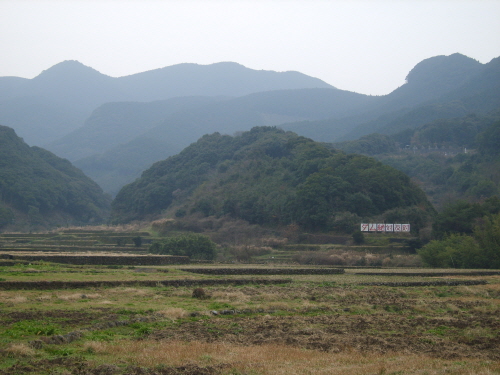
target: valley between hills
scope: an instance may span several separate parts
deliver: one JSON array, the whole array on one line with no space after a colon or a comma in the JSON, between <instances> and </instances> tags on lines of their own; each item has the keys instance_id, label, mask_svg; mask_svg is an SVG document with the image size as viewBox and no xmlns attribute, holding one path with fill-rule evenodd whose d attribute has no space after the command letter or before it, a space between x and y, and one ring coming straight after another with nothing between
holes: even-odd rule
<instances>
[{"instance_id":1,"label":"valley between hills","mask_svg":"<svg viewBox=\"0 0 500 375\"><path fill-rule=\"evenodd\" d=\"M491 374L499 372L500 198L500 57L484 64L458 53L424 59L409 72L405 84L386 96L370 96L342 90L298 72L256 71L235 63L181 64L119 78L109 77L76 61L62 61L34 78L0 77L0 312L0 374L359 374L420 373ZM363 231L362 223L406 224L410 232Z\"/></svg>"}]
</instances>

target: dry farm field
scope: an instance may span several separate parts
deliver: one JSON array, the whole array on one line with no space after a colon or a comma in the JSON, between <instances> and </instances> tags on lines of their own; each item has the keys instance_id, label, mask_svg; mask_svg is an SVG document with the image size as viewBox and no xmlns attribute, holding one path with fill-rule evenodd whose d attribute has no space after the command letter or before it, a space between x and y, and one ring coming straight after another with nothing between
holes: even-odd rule
<instances>
[{"instance_id":1,"label":"dry farm field","mask_svg":"<svg viewBox=\"0 0 500 375\"><path fill-rule=\"evenodd\" d=\"M461 374L500 374L500 274L452 270L392 269L345 269L344 273L325 274L272 272L277 269L314 269L319 267L275 266L218 266L212 265L124 266L70 265L45 262L19 263L5 261L0 268L0 374L97 374L101 375L142 374ZM199 273L199 268L247 268L247 273L232 272ZM255 267L268 270L257 274L251 272ZM198 268L198 273L190 272L190 268Z\"/></svg>"}]
</instances>

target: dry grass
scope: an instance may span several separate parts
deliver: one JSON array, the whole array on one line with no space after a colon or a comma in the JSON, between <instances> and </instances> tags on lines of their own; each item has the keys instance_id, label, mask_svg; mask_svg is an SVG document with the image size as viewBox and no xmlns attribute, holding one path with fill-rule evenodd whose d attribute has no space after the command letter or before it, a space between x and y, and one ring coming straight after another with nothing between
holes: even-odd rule
<instances>
[{"instance_id":1,"label":"dry grass","mask_svg":"<svg viewBox=\"0 0 500 375\"><path fill-rule=\"evenodd\" d=\"M9 305L15 305L24 303L28 302L28 298L24 296L20 295L18 295L10 296L6 294L2 294L1 296L0 294L0 301Z\"/></svg>"},{"instance_id":2,"label":"dry grass","mask_svg":"<svg viewBox=\"0 0 500 375\"><path fill-rule=\"evenodd\" d=\"M88 341L83 344L83 350L86 352L94 354L95 353L106 353L106 349L104 343L100 341Z\"/></svg>"},{"instance_id":3,"label":"dry grass","mask_svg":"<svg viewBox=\"0 0 500 375\"><path fill-rule=\"evenodd\" d=\"M129 288L125 288L121 291L124 293L128 295L141 296L148 296L153 294L153 292L151 290L147 289Z\"/></svg>"},{"instance_id":4,"label":"dry grass","mask_svg":"<svg viewBox=\"0 0 500 375\"><path fill-rule=\"evenodd\" d=\"M21 312L44 310L54 313L54 320L62 318L60 311L66 309L70 312L85 309L92 309L90 319L80 322L80 315L75 314L74 326L92 326L91 319L104 319L123 309L145 315L154 312L158 322L142 324L152 334L138 336L139 328L129 327L110 328L107 338L114 341L87 341L83 338L67 345L75 352L82 350L92 364L134 365L147 367L153 371L156 366L182 366L186 364L224 366L226 374L443 374L487 374L500 373L500 363L485 358L498 358L478 344L491 345L498 336L498 307L500 303L500 276L487 276L489 284L473 286L398 288L358 286L360 282L377 281L412 281L433 280L437 278L369 275L357 275L358 269L347 269L343 275L307 275L293 276L294 283L282 285L227 286L205 287L212 298L205 300L192 299L193 287L166 288L128 287L79 289L52 291L0 291L0 302L4 303L2 313L10 319L19 314L19 321L27 318ZM470 348L482 359L461 358L465 351L455 357L444 356L435 351L433 357L421 348L405 349L404 344L396 348L385 344L394 342L400 343L399 335L403 330L394 325L394 317L410 314L423 320L416 337L448 343L458 338L462 341L479 342ZM371 335L379 334L382 349L376 353L372 346L343 345L338 353L301 348L320 348L306 345L310 337L329 343L321 326L315 318L316 314L327 321L325 330L337 324L355 328L357 323L388 322L371 328ZM223 302L237 309L264 309L269 315L263 318L263 333L283 315L295 325L291 327L277 325L274 331L285 336L285 328L297 331L297 336L291 336L292 342L285 339L251 342L241 336L247 329L246 321L254 322L259 316L229 317L221 323L223 317L215 317L208 311L223 308ZM27 358L48 356L44 349L34 350L25 344L30 340L23 335L16 343L8 344L12 338L7 338L0 347L0 354L12 357ZM442 336L426 332L455 320L463 321L470 326L451 329ZM116 270L105 269L106 273L83 276L89 278L103 277L109 274L137 278L137 272L128 269ZM233 318L241 326L240 341L236 341L231 323ZM207 316L183 320L191 311L199 311ZM342 331L337 338L342 342L348 342L351 331ZM311 318L294 320L305 308ZM406 269L386 272L429 272L430 270ZM84 336L90 339L101 340L100 332L96 330L95 335ZM340 316L332 325L326 318L333 314ZM402 308L397 312L383 309L385 305ZM171 270L170 275L177 278L182 271ZM381 354L386 348L402 351ZM274 310L287 314L272 314L267 310ZM447 351L455 353L456 347L449 346ZM465 279L482 278L470 276L459 276ZM215 330L222 332L214 341ZM292 340L298 336L304 345ZM75 277L74 272L63 275ZM480 322L490 322L483 327ZM173 338L179 341L164 341Z\"/></svg>"},{"instance_id":5,"label":"dry grass","mask_svg":"<svg viewBox=\"0 0 500 375\"><path fill-rule=\"evenodd\" d=\"M233 291L229 292L227 291L214 291L211 296L211 298L219 302L232 302L236 301L243 302L247 302L250 300L250 296L240 291Z\"/></svg>"},{"instance_id":6,"label":"dry grass","mask_svg":"<svg viewBox=\"0 0 500 375\"><path fill-rule=\"evenodd\" d=\"M138 288L128 287L124 288L120 287L118 288L110 288L105 291L104 297L113 300L122 300L139 299L148 298L153 299L157 293L154 290L145 288Z\"/></svg>"},{"instance_id":7,"label":"dry grass","mask_svg":"<svg viewBox=\"0 0 500 375\"><path fill-rule=\"evenodd\" d=\"M103 300L99 302L99 304L106 305L110 305L114 304L114 302L107 300Z\"/></svg>"},{"instance_id":8,"label":"dry grass","mask_svg":"<svg viewBox=\"0 0 500 375\"><path fill-rule=\"evenodd\" d=\"M157 311L157 313L162 315L167 318L174 320L185 317L189 314L188 313L185 309L179 308L168 308L168 309Z\"/></svg>"},{"instance_id":9,"label":"dry grass","mask_svg":"<svg viewBox=\"0 0 500 375\"><path fill-rule=\"evenodd\" d=\"M13 343L15 344L11 344L7 349L6 347L6 351L10 356L17 357L31 357L35 355L35 350L23 343Z\"/></svg>"},{"instance_id":10,"label":"dry grass","mask_svg":"<svg viewBox=\"0 0 500 375\"><path fill-rule=\"evenodd\" d=\"M74 293L70 294L63 294L57 295L57 298L64 301L73 301L83 299L85 298L83 294L81 293Z\"/></svg>"},{"instance_id":11,"label":"dry grass","mask_svg":"<svg viewBox=\"0 0 500 375\"><path fill-rule=\"evenodd\" d=\"M399 255L377 254L371 253L367 251L354 251L350 249L335 248L331 248L327 251L299 252L293 256L293 260L300 264L322 265L339 266L373 266L396 267L421 267L422 263L418 255L414 254L408 255Z\"/></svg>"},{"instance_id":12,"label":"dry grass","mask_svg":"<svg viewBox=\"0 0 500 375\"><path fill-rule=\"evenodd\" d=\"M36 300L42 302L50 301L51 300L53 296L48 294L42 294L44 295L40 295L36 297Z\"/></svg>"},{"instance_id":13,"label":"dry grass","mask_svg":"<svg viewBox=\"0 0 500 375\"><path fill-rule=\"evenodd\" d=\"M138 222L136 223L110 226L106 225L92 226L71 226L64 229L67 231L80 231L85 232L100 231L121 233L125 233L141 231L149 224ZM56 232L56 233L60 231L60 229L56 229L56 230L48 232L39 232L42 233L52 233Z\"/></svg>"},{"instance_id":14,"label":"dry grass","mask_svg":"<svg viewBox=\"0 0 500 375\"><path fill-rule=\"evenodd\" d=\"M354 350L341 353L329 353L320 351L299 349L284 345L258 345L244 346L222 343L135 341L122 341L116 344L89 342L84 345L87 350L123 361L132 365L153 368L157 366L178 366L188 363L194 363L200 366L222 364L227 365L227 373L237 373L271 375L287 374L388 374L392 373L405 374L491 374L498 373L500 366L499 362L472 360L445 360L419 355L401 355L394 353L381 354L369 353L360 353Z\"/></svg>"}]
</instances>

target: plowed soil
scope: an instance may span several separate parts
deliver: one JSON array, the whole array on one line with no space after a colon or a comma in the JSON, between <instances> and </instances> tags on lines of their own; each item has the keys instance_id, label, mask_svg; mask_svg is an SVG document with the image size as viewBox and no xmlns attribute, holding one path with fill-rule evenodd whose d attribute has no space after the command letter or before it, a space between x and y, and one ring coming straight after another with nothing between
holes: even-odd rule
<instances>
[{"instance_id":1,"label":"plowed soil","mask_svg":"<svg viewBox=\"0 0 500 375\"><path fill-rule=\"evenodd\" d=\"M406 316L388 315L356 316L342 315L305 317L301 316L270 316L223 318L212 318L209 322L203 321L185 323L174 329L166 329L153 333L149 337L159 340L203 341L212 343L221 342L243 345L284 344L302 348L333 352L352 350L383 353L392 352L403 354L423 354L446 359L461 358L481 358L500 361L500 339L497 334L493 337L485 337L470 339L460 333L466 327L479 327L498 331L500 327L497 319L487 315L470 317L461 316L445 319L428 319L423 317L408 319Z\"/></svg>"},{"instance_id":2,"label":"plowed soil","mask_svg":"<svg viewBox=\"0 0 500 375\"><path fill-rule=\"evenodd\" d=\"M275 303L275 308L238 310L234 309L228 314L215 311L202 311L177 320L175 324L153 325L142 336L130 339L152 342L198 342L214 344L230 344L238 347L270 345L279 345L328 353L347 353L413 355L446 360L467 360L500 361L500 293L497 285L402 288L345 286L302 284L285 286L239 287L212 287L206 291L214 297L205 303L225 301L236 305L240 301L255 304ZM217 362L201 365L195 361L182 366L150 367L136 367L118 362L106 364L92 363L77 355L48 359L26 358L1 371L0 375L43 373L51 373L51 368L64 369L65 373L79 375L152 374L191 374L212 375L229 373L231 364ZM119 319L117 312L109 308L94 308L83 310L58 310L0 311L0 320L8 326L24 320L51 320L68 329L80 329ZM73 343L73 347L82 348L84 336ZM158 297L170 293L158 290ZM108 329L117 329L111 324Z\"/></svg>"}]
</instances>

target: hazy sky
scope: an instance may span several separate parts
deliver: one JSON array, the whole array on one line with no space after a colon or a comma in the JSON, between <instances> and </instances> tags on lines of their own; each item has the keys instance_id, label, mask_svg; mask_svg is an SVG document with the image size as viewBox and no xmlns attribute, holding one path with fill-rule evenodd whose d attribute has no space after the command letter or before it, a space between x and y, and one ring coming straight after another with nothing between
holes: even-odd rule
<instances>
[{"instance_id":1,"label":"hazy sky","mask_svg":"<svg viewBox=\"0 0 500 375\"><path fill-rule=\"evenodd\" d=\"M250 0L0 0L0 76L34 77L44 70L64 60L76 60L105 74L117 77L185 62L203 64L225 61L239 62L249 68L280 71L294 70L321 79L338 88L368 94L386 94L404 83L406 75L418 62L430 57L458 52L485 63L500 55L500 0Z\"/></svg>"}]
</instances>

